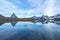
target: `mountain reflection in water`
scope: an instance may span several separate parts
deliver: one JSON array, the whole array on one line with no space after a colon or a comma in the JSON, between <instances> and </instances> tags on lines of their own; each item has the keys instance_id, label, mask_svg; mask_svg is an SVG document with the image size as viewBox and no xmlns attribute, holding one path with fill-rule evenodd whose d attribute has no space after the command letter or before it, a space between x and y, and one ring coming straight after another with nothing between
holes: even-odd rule
<instances>
[{"instance_id":1,"label":"mountain reflection in water","mask_svg":"<svg viewBox=\"0 0 60 40\"><path fill-rule=\"evenodd\" d=\"M59 21L53 21L53 20L50 20L49 22L48 21L44 21L44 22L15 22L13 21L13 22L9 22L9 23L8 22L7 23L4 23L4 22L0 22L0 40L60 40L60 22ZM10 24L10 23L12 23ZM11 25L11 24L13 24ZM59 24L57 25L57 24ZM3 24L3 25L2 25Z\"/></svg>"},{"instance_id":2,"label":"mountain reflection in water","mask_svg":"<svg viewBox=\"0 0 60 40\"><path fill-rule=\"evenodd\" d=\"M43 21L39 21L37 20L35 21L31 21L29 22L35 23L42 23L43 24L54 23L59 25L60 23L60 21L49 20L47 21L48 20ZM3 25L5 23L11 23L12 26L14 26L19 22L27 22L29 21L6 21L8 22L3 21L1 22L0 20L0 25Z\"/></svg>"}]
</instances>

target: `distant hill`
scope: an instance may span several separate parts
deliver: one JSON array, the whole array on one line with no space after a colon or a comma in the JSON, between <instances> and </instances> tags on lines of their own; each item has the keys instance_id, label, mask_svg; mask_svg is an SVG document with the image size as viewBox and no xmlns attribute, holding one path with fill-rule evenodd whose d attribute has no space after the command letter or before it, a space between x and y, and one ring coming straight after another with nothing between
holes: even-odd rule
<instances>
[{"instance_id":1,"label":"distant hill","mask_svg":"<svg viewBox=\"0 0 60 40\"><path fill-rule=\"evenodd\" d=\"M5 17L0 14L0 21L5 19Z\"/></svg>"}]
</instances>

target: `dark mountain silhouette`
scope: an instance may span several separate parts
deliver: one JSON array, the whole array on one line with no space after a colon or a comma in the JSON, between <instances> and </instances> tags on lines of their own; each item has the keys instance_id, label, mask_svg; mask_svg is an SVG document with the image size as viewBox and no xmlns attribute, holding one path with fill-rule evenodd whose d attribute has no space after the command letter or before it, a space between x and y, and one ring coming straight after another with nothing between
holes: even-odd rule
<instances>
[{"instance_id":1,"label":"dark mountain silhouette","mask_svg":"<svg viewBox=\"0 0 60 40\"><path fill-rule=\"evenodd\" d=\"M13 27L14 26L15 26L16 23L21 21L22 23L22 21L25 22L34 22L32 23L41 22L43 24L50 22L48 21L51 20L55 20L53 21L52 24L53 22L55 23L56 23L60 24L59 20L60 22L60 15L57 15L53 17L52 15L50 18L54 17L52 18L56 18L55 19L49 19L49 17L44 15L43 15L40 17L32 16L34 17L26 18L18 18L14 13L10 16L12 17L4 17L4 16L0 14L0 25L1 25L5 23L11 23ZM55 22L54 21L55 21L57 22Z\"/></svg>"},{"instance_id":2,"label":"dark mountain silhouette","mask_svg":"<svg viewBox=\"0 0 60 40\"><path fill-rule=\"evenodd\" d=\"M0 14L0 19L4 19L5 17L4 16Z\"/></svg>"},{"instance_id":3,"label":"dark mountain silhouette","mask_svg":"<svg viewBox=\"0 0 60 40\"><path fill-rule=\"evenodd\" d=\"M14 18L13 19L18 17L13 13L10 18Z\"/></svg>"}]
</instances>

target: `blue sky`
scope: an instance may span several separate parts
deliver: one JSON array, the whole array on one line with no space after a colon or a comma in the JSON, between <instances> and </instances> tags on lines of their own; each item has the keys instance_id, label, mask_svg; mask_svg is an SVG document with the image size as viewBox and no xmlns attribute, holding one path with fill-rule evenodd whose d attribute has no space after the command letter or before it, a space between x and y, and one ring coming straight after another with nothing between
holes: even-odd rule
<instances>
[{"instance_id":1,"label":"blue sky","mask_svg":"<svg viewBox=\"0 0 60 40\"><path fill-rule=\"evenodd\" d=\"M4 15L5 16L11 16L13 12L14 13L19 17L27 17L36 16L40 16L44 14L45 15L51 16L56 14L59 13L60 13L60 0L0 0L0 14Z\"/></svg>"}]
</instances>

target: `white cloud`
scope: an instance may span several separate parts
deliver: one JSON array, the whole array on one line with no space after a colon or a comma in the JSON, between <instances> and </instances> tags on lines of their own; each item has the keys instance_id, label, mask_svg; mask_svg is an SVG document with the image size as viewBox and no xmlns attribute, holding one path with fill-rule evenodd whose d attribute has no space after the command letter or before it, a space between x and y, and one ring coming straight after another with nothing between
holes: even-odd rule
<instances>
[{"instance_id":1,"label":"white cloud","mask_svg":"<svg viewBox=\"0 0 60 40\"><path fill-rule=\"evenodd\" d=\"M35 11L38 11L36 12L41 11L39 12L43 11L44 7L42 2L44 2L44 0L28 0L29 3L34 7L35 7Z\"/></svg>"},{"instance_id":2,"label":"white cloud","mask_svg":"<svg viewBox=\"0 0 60 40\"><path fill-rule=\"evenodd\" d=\"M0 6L0 10L3 10L9 13L11 13L15 11L17 8L18 10L18 8L9 2L5 0L0 0L1 5Z\"/></svg>"},{"instance_id":3,"label":"white cloud","mask_svg":"<svg viewBox=\"0 0 60 40\"><path fill-rule=\"evenodd\" d=\"M34 9L35 12L39 12L39 11L44 13L46 15L51 16L57 14L56 12L55 14L55 11L60 10L60 8L55 7L55 1L58 1L56 0L28 0L28 3L29 1L31 5L35 7L35 11ZM58 4L57 3L57 5L58 5Z\"/></svg>"},{"instance_id":4,"label":"white cloud","mask_svg":"<svg viewBox=\"0 0 60 40\"><path fill-rule=\"evenodd\" d=\"M44 10L45 14L49 16L55 15L54 14L54 0L47 0L45 6L46 4L46 8Z\"/></svg>"},{"instance_id":5,"label":"white cloud","mask_svg":"<svg viewBox=\"0 0 60 40\"><path fill-rule=\"evenodd\" d=\"M12 14L13 12L17 14L18 15L20 15L26 17L24 16L26 13L26 16L30 15L28 16L35 15L37 14L37 16L42 12L47 15L52 16L50 15L54 15L54 9L55 11L54 6L54 0L27 0L30 5L34 7L34 8L26 10L24 10L21 8L19 8L6 0L0 0L0 10L2 10L8 13ZM22 4L23 4L23 3L17 0L13 0L17 2L15 3ZM21 6L22 5L20 5L20 6Z\"/></svg>"},{"instance_id":6,"label":"white cloud","mask_svg":"<svg viewBox=\"0 0 60 40\"><path fill-rule=\"evenodd\" d=\"M23 3L17 0L14 0L15 2L19 4L23 4Z\"/></svg>"}]
</instances>

